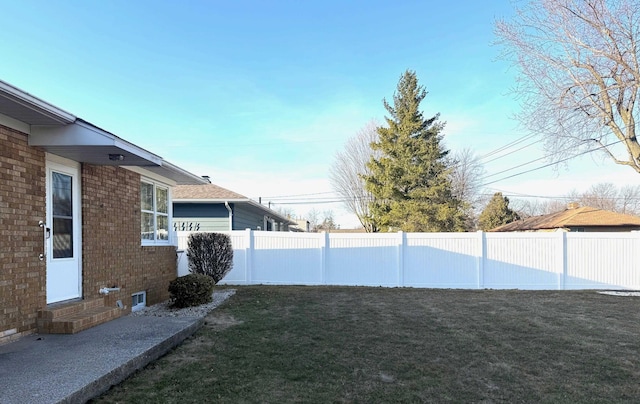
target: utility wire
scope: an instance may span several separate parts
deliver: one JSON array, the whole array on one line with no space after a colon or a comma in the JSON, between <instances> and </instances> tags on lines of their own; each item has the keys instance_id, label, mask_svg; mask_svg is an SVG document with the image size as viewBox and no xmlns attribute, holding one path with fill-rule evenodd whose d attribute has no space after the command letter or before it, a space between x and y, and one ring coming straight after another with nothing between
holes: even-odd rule
<instances>
[{"instance_id":1,"label":"utility wire","mask_svg":"<svg viewBox=\"0 0 640 404\"><path fill-rule=\"evenodd\" d=\"M479 157L479 160L486 159L484 158L490 157L503 151L522 142L538 135L534 134L528 134L530 135L525 135L517 139L483 155Z\"/></svg>"},{"instance_id":2,"label":"utility wire","mask_svg":"<svg viewBox=\"0 0 640 404\"><path fill-rule=\"evenodd\" d=\"M483 162L483 164L486 164L495 161L513 154L526 148L536 144L539 143L537 140L535 141L530 143L515 150L511 151L510 152L493 158L489 160Z\"/></svg>"},{"instance_id":3,"label":"utility wire","mask_svg":"<svg viewBox=\"0 0 640 404\"><path fill-rule=\"evenodd\" d=\"M339 197L335 198L329 197L315 198L311 198L295 201L271 202L275 204L287 205L304 204L322 204L337 203L351 201L356 201L373 200L372 196L368 196L363 198L359 197L343 198ZM564 159L527 170L492 181L484 183L480 186L485 186L507 179L511 178L564 162L572 159L622 142L619 140L614 142L570 156ZM547 155L499 172L486 176L485 179L532 163L538 161L545 159L551 155ZM331 192L322 192L324 193L304 194L300 196L313 195L329 194ZM572 149L572 147L561 151L560 152L566 151Z\"/></svg>"},{"instance_id":4,"label":"utility wire","mask_svg":"<svg viewBox=\"0 0 640 404\"><path fill-rule=\"evenodd\" d=\"M614 145L623 142L619 139L618 141L592 149L573 155L561 160L546 164L542 166L531 169L492 181L484 183L480 186L485 186L507 179L511 178L531 172L573 159L574 158ZM514 169L527 164L532 163L530 162L512 168L508 170L505 170L500 173ZM486 178L497 175L498 173L485 177ZM544 157L538 159L534 160L534 162L544 158Z\"/></svg>"}]
</instances>

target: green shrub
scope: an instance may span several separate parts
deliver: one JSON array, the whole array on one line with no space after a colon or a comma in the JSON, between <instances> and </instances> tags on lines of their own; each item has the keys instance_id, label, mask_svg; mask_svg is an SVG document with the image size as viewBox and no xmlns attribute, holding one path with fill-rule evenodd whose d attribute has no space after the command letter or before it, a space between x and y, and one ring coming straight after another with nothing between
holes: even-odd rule
<instances>
[{"instance_id":1,"label":"green shrub","mask_svg":"<svg viewBox=\"0 0 640 404\"><path fill-rule=\"evenodd\" d=\"M169 288L170 298L173 306L180 308L195 306L211 302L215 283L211 277L200 274L190 274L178 278L170 283Z\"/></svg>"},{"instance_id":2,"label":"green shrub","mask_svg":"<svg viewBox=\"0 0 640 404\"><path fill-rule=\"evenodd\" d=\"M220 233L194 233L189 236L187 253L189 260L189 268L191 273L202 274L209 276L213 279L216 284L230 271L233 265L233 250L230 237L228 235Z\"/></svg>"}]
</instances>

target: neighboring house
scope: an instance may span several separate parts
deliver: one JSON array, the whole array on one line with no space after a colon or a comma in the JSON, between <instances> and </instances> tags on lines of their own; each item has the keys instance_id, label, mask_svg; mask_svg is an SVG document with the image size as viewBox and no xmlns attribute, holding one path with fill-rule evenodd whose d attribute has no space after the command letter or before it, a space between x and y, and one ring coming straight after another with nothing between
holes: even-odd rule
<instances>
[{"instance_id":1,"label":"neighboring house","mask_svg":"<svg viewBox=\"0 0 640 404\"><path fill-rule=\"evenodd\" d=\"M308 220L304 219L295 219L295 225L289 226L289 230L295 232L310 232L310 223Z\"/></svg>"},{"instance_id":2,"label":"neighboring house","mask_svg":"<svg viewBox=\"0 0 640 404\"><path fill-rule=\"evenodd\" d=\"M175 187L173 199L174 231L219 231L242 230L246 229L272 231L289 231L289 226L295 226L296 222L280 214L245 196L213 184L203 185L183 185Z\"/></svg>"},{"instance_id":3,"label":"neighboring house","mask_svg":"<svg viewBox=\"0 0 640 404\"><path fill-rule=\"evenodd\" d=\"M73 333L116 317L148 303L153 304L168 299L168 283L176 277L176 249L170 233L172 217L172 188L178 184L198 184L206 181L119 137L0 80L0 276L0 344L35 331ZM80 312L73 322L68 316L75 312Z\"/></svg>"},{"instance_id":4,"label":"neighboring house","mask_svg":"<svg viewBox=\"0 0 640 404\"><path fill-rule=\"evenodd\" d=\"M505 224L489 231L495 232L536 231L595 232L627 232L636 230L640 230L640 217L589 207L580 207L575 203L569 205L567 209L556 213L545 215L531 217Z\"/></svg>"}]
</instances>

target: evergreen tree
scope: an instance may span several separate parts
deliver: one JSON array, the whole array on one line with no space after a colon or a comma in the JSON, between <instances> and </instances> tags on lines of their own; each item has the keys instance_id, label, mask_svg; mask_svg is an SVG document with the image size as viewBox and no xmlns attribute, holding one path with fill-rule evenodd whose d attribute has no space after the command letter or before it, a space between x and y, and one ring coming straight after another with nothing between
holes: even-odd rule
<instances>
[{"instance_id":1,"label":"evergreen tree","mask_svg":"<svg viewBox=\"0 0 640 404\"><path fill-rule=\"evenodd\" d=\"M480 229L485 231L493 229L497 227L520 219L519 215L509 208L509 200L507 197L503 197L501 192L496 192L479 217L479 225Z\"/></svg>"},{"instance_id":2,"label":"evergreen tree","mask_svg":"<svg viewBox=\"0 0 640 404\"><path fill-rule=\"evenodd\" d=\"M378 151L378 156L374 155L368 163L370 174L364 176L366 189L372 194L373 198L370 207L370 213L382 231L401 230L411 232L428 232L463 231L465 219L462 201L453 195L446 155L449 153L441 146L443 123L438 121L439 113L426 120L419 108L427 92L418 82L415 72L407 70L400 78L393 100L393 107L384 99L384 105L389 114L386 118L387 127L378 127L379 140L371 144L373 150Z\"/></svg>"}]
</instances>

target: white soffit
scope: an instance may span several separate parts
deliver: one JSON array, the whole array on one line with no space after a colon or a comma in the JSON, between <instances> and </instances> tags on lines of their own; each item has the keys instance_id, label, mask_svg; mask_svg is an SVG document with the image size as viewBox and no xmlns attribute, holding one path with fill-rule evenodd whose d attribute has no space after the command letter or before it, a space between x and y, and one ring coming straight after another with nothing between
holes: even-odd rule
<instances>
[{"instance_id":1,"label":"white soffit","mask_svg":"<svg viewBox=\"0 0 640 404\"><path fill-rule=\"evenodd\" d=\"M29 137L29 145L41 147L48 152L81 162L102 165L124 165L147 166L158 166L162 164L162 158L130 143L112 134L78 119L77 123L61 126L37 125L31 127L31 133ZM123 160L110 160L109 155L121 155Z\"/></svg>"},{"instance_id":2,"label":"white soffit","mask_svg":"<svg viewBox=\"0 0 640 404\"><path fill-rule=\"evenodd\" d=\"M144 167L156 174L169 179L181 185L198 185L209 183L204 179L165 161L159 156L137 146L111 133L97 127L75 116L5 82L0 79L0 123L28 134L29 145L39 147L49 153L79 162L100 165L133 166Z\"/></svg>"}]
</instances>

